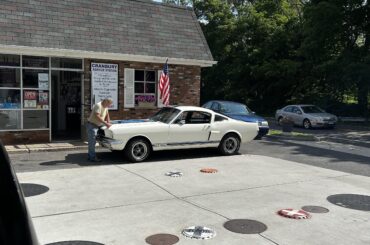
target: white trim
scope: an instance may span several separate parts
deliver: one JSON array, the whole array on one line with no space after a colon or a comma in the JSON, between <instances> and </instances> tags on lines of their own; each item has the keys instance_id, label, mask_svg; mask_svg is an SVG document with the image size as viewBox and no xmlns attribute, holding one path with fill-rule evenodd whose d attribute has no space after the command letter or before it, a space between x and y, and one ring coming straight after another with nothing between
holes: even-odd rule
<instances>
[{"instance_id":1,"label":"white trim","mask_svg":"<svg viewBox=\"0 0 370 245\"><path fill-rule=\"evenodd\" d=\"M95 59L114 60L121 61L119 60L128 61L144 62L155 63L164 63L168 57L164 57L141 55L124 54L116 53L100 52L77 50L62 49L50 48L32 47L13 45L4 45L0 44L0 53L5 54L17 54L22 55L41 56L45 56L73 58L86 58ZM210 67L217 63L217 61L201 60L190 59L176 58L169 58L168 64L183 65L190 65L204 67Z\"/></svg>"}]
</instances>

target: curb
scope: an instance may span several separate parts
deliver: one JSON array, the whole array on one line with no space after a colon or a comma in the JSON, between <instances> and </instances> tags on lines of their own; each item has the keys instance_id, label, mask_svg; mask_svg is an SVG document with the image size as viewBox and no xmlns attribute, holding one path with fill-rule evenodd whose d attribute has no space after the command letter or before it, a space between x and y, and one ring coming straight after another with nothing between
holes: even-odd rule
<instances>
[{"instance_id":1,"label":"curb","mask_svg":"<svg viewBox=\"0 0 370 245\"><path fill-rule=\"evenodd\" d=\"M28 153L47 152L53 152L75 150L81 150L86 149L88 148L87 144L86 146L80 146L62 147L47 147L35 148L17 149L6 149L9 155L10 154L17 154ZM102 148L100 146L96 146L96 149Z\"/></svg>"}]
</instances>

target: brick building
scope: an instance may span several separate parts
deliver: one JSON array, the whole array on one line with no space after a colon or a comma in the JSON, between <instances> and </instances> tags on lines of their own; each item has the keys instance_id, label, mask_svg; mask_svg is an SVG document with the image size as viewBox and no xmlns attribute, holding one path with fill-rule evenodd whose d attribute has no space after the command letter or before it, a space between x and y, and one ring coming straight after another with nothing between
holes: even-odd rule
<instances>
[{"instance_id":1,"label":"brick building","mask_svg":"<svg viewBox=\"0 0 370 245\"><path fill-rule=\"evenodd\" d=\"M103 97L110 97L114 99L114 106L110 111L111 119L145 118L157 111L162 105L158 95L158 78L165 62L168 57L171 86L170 104L185 105L199 105L201 68L211 66L216 63L213 59L196 17L192 9L157 3L149 0L31 0L2 1L0 9L0 137L4 143L9 144L78 139L84 138L84 125L93 103Z\"/></svg>"}]
</instances>

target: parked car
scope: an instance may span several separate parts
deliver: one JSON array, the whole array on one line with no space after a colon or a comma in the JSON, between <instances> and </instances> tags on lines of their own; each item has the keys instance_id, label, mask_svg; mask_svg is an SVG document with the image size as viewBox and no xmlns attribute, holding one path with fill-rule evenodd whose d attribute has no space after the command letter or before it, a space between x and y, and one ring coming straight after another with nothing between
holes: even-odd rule
<instances>
[{"instance_id":1,"label":"parked car","mask_svg":"<svg viewBox=\"0 0 370 245\"><path fill-rule=\"evenodd\" d=\"M320 127L327 127L334 128L337 122L337 117L334 115L326 112L322 109L314 105L289 105L285 107L276 111L275 118L280 126L284 117L292 121L295 125L302 126L307 129L311 128Z\"/></svg>"},{"instance_id":2,"label":"parked car","mask_svg":"<svg viewBox=\"0 0 370 245\"><path fill-rule=\"evenodd\" d=\"M230 155L238 153L240 144L253 140L258 132L258 127L256 123L249 123L235 120L201 107L182 106L176 107L167 107L163 108L151 118L144 120L120 120L112 121L113 125L109 128L104 127L98 131L97 140L101 146L108 148L111 150L124 151L128 159L133 162L141 162L148 158L151 152L155 151L171 149L183 149L194 148L217 147L223 155Z\"/></svg>"},{"instance_id":3,"label":"parked car","mask_svg":"<svg viewBox=\"0 0 370 245\"><path fill-rule=\"evenodd\" d=\"M259 139L265 135L269 132L269 126L267 120L257 115L252 111L245 105L240 103L228 101L214 100L215 101L210 101L204 104L202 107L212 110L216 112L227 116L234 119L239 120L246 122L251 122L258 123L259 128L259 132L255 139Z\"/></svg>"},{"instance_id":4,"label":"parked car","mask_svg":"<svg viewBox=\"0 0 370 245\"><path fill-rule=\"evenodd\" d=\"M26 203L24 199L24 195L7 153L1 141L0 142L0 193L2 197L0 215L0 244L8 245L37 245L39 244L36 236L31 217L30 217Z\"/></svg>"}]
</instances>

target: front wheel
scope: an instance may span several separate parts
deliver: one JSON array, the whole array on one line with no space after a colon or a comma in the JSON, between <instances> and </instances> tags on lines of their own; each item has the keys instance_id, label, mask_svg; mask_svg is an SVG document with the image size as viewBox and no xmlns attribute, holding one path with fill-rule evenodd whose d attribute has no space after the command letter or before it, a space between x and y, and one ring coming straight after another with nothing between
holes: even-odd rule
<instances>
[{"instance_id":1,"label":"front wheel","mask_svg":"<svg viewBox=\"0 0 370 245\"><path fill-rule=\"evenodd\" d=\"M146 140L142 139L135 139L131 141L130 141L126 147L125 148L125 153L128 159L132 162L141 162L147 159L149 156L151 152L151 149L149 144Z\"/></svg>"},{"instance_id":2,"label":"front wheel","mask_svg":"<svg viewBox=\"0 0 370 245\"><path fill-rule=\"evenodd\" d=\"M224 136L218 148L221 154L224 155L233 155L238 153L240 146L240 140L238 136L234 134L228 134Z\"/></svg>"},{"instance_id":3,"label":"front wheel","mask_svg":"<svg viewBox=\"0 0 370 245\"><path fill-rule=\"evenodd\" d=\"M311 122L307 119L306 118L303 122L303 127L306 129L310 129L311 127Z\"/></svg>"}]
</instances>

